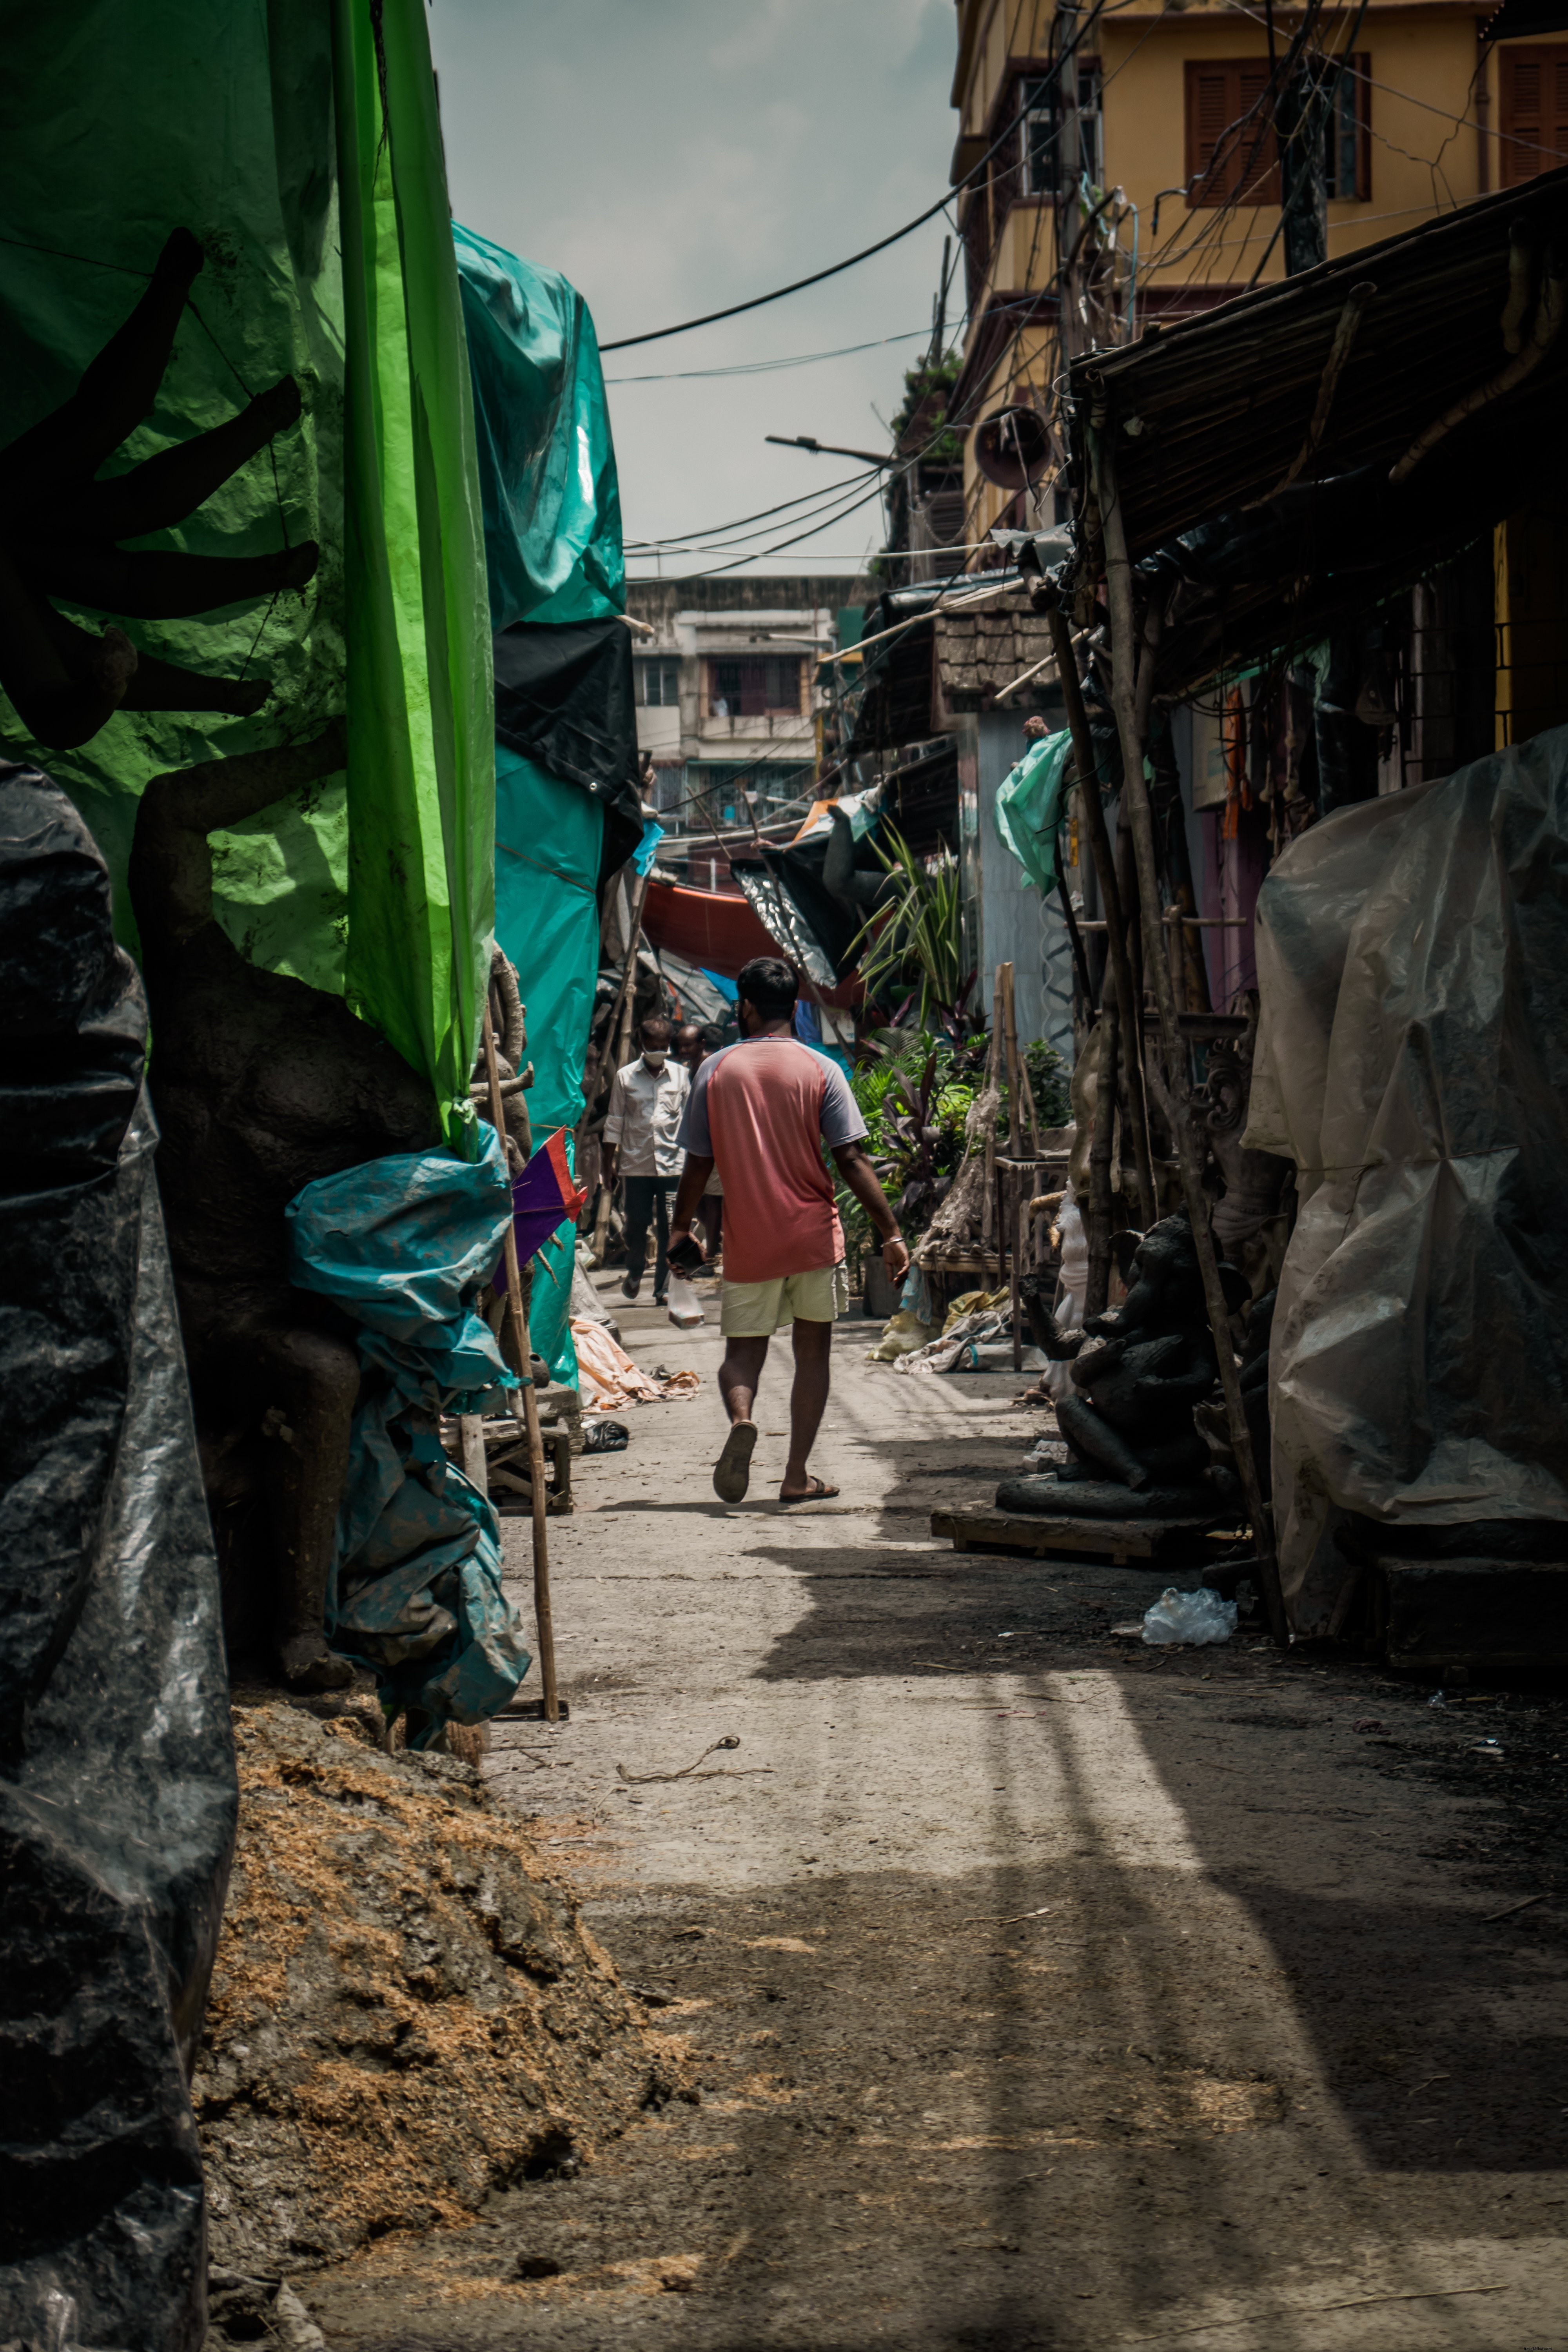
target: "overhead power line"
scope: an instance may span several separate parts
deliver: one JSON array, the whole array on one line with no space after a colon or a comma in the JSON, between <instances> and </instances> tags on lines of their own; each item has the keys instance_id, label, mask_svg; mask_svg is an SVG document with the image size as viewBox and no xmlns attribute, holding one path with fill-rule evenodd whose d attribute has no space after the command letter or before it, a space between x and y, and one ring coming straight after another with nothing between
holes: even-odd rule
<instances>
[{"instance_id":1,"label":"overhead power line","mask_svg":"<svg viewBox=\"0 0 1568 2352\"><path fill-rule=\"evenodd\" d=\"M745 313L824 281L889 248L944 210L954 199L951 189L919 215L873 245L833 265L774 290L670 327L603 343L600 352L608 352L667 338Z\"/></svg>"},{"instance_id":2,"label":"overhead power line","mask_svg":"<svg viewBox=\"0 0 1568 2352\"><path fill-rule=\"evenodd\" d=\"M659 382L699 380L781 371L858 353L907 341L929 341L929 330L921 329L824 352L742 362L699 370L661 373L605 379L606 385L622 385Z\"/></svg>"}]
</instances>

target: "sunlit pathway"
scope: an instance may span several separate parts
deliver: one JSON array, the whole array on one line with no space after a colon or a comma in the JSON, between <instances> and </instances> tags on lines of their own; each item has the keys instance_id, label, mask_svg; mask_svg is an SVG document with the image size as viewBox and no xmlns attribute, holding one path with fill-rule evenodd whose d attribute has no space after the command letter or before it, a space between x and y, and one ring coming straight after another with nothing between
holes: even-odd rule
<instances>
[{"instance_id":1,"label":"sunlit pathway","mask_svg":"<svg viewBox=\"0 0 1568 2352\"><path fill-rule=\"evenodd\" d=\"M647 1309L626 1318L641 1359L701 1370L700 1398L632 1412L630 1450L582 1466L582 1509L552 1528L559 1643L571 1723L500 1733L489 1773L580 1874L591 1918L661 2030L690 2039L704 2096L649 2116L573 2178L521 2186L465 2233L377 2253L320 2284L310 2299L333 2344L777 2347L1177 2346L1238 2352L1568 2346L1561 1913L1551 1901L1497 1920L1509 1902L1554 1885L1555 1856L1513 1843L1531 1770L1567 1745L1561 1715L1535 1705L1440 1710L1371 1669L1250 1648L1161 1656L1110 1634L1155 1591L1140 1573L955 1555L928 1535L933 1506L984 1496L1023 1443L1010 1380L905 1378L863 1363L869 1326L842 1325L822 1465L844 1488L837 1503L782 1515L770 1499L783 1457L783 1392L764 1385L753 1494L735 1511L712 1497L717 1333L683 1338ZM1481 1728L1505 1731L1512 1780L1468 1752ZM526 1574L527 1522L509 1521L509 1559ZM519 2257L559 2264L552 2277L519 2278Z\"/></svg>"}]
</instances>

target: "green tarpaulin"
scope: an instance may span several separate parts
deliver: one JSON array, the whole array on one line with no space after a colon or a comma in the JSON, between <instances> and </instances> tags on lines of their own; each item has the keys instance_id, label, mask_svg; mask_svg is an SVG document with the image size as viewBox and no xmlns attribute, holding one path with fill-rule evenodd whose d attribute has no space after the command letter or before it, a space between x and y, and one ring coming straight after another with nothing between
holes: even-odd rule
<instances>
[{"instance_id":1,"label":"green tarpaulin","mask_svg":"<svg viewBox=\"0 0 1568 2352\"><path fill-rule=\"evenodd\" d=\"M1071 732L1064 730L1036 741L1015 766L998 789L993 814L999 837L1043 894L1055 888L1057 875L1057 836L1066 793L1065 766L1071 749Z\"/></svg>"},{"instance_id":2,"label":"green tarpaulin","mask_svg":"<svg viewBox=\"0 0 1568 2352\"><path fill-rule=\"evenodd\" d=\"M555 624L606 617L626 609L625 572L618 485L601 365L593 322L584 299L558 273L536 268L457 224L453 225L476 396L492 627L498 632L520 621Z\"/></svg>"},{"instance_id":3,"label":"green tarpaulin","mask_svg":"<svg viewBox=\"0 0 1568 2352\"><path fill-rule=\"evenodd\" d=\"M488 602L472 401L424 0L334 0L332 20L347 353L345 461L350 854L346 993L415 1066L431 1073L455 1143L474 1126L468 1094L492 923L493 716Z\"/></svg>"},{"instance_id":4,"label":"green tarpaulin","mask_svg":"<svg viewBox=\"0 0 1568 2352\"><path fill-rule=\"evenodd\" d=\"M9 746L43 762L74 794L111 862L121 935L135 945L123 884L136 799L154 772L316 732L348 699L353 776L317 785L215 842L218 919L254 960L349 997L448 1098L464 1102L490 905L491 740L488 626L470 401L426 24L419 0L237 0L216 19L202 0L167 0L151 14L130 0L100 0L87 15L10 14L0 110L6 159L6 239L0 247L0 300L8 359L0 377L0 444L58 406L135 302L171 230L189 228L206 251L153 411L106 467L110 474L233 416L252 395L289 373L300 383L305 414L182 524L139 544L209 555L260 552L313 539L322 552L310 583L202 618L142 622L68 607L93 632L112 617L140 647L203 671L271 680L274 695L255 718L118 713L83 749L67 753L33 743L5 704L0 719Z\"/></svg>"}]
</instances>

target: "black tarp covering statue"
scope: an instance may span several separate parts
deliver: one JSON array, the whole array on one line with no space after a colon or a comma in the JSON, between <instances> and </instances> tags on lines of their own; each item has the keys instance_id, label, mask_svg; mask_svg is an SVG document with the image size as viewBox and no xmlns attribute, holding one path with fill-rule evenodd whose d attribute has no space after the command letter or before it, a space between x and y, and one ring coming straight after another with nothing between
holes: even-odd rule
<instances>
[{"instance_id":1,"label":"black tarp covering statue","mask_svg":"<svg viewBox=\"0 0 1568 2352\"><path fill-rule=\"evenodd\" d=\"M0 764L0 2343L195 2352L205 2332L205 2241L200 2156L187 2092L222 1907L237 1808L217 1587L153 1159L157 1135L142 1085L147 1019L134 969L112 941L109 875L89 833L66 796L37 769Z\"/></svg>"}]
</instances>

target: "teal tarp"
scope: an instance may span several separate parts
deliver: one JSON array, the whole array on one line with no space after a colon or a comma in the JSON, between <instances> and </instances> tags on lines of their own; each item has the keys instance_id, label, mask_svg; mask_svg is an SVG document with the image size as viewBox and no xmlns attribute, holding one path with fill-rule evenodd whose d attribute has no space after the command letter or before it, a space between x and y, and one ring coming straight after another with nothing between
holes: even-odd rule
<instances>
[{"instance_id":1,"label":"teal tarp","mask_svg":"<svg viewBox=\"0 0 1568 2352\"><path fill-rule=\"evenodd\" d=\"M476 405L492 629L498 632L521 621L558 624L608 617L625 611L626 591L618 483L596 335L584 299L559 274L534 267L457 224L453 226Z\"/></svg>"},{"instance_id":2,"label":"teal tarp","mask_svg":"<svg viewBox=\"0 0 1568 2352\"><path fill-rule=\"evenodd\" d=\"M998 790L994 813L998 837L1044 894L1055 887L1057 877L1056 845L1065 795L1065 766L1071 749L1071 732L1063 730L1036 741L1011 771Z\"/></svg>"},{"instance_id":3,"label":"teal tarp","mask_svg":"<svg viewBox=\"0 0 1568 2352\"><path fill-rule=\"evenodd\" d=\"M307 1185L288 1208L290 1279L335 1301L360 1325L359 1356L371 1379L356 1408L327 1616L336 1648L372 1665L388 1706L415 1706L439 1721L481 1722L506 1704L529 1666L519 1618L502 1592L499 1526L494 1510L443 1453L437 1429L440 1411L484 1411L485 1392L513 1384L489 1331L469 1303L494 1266L512 1202L504 1161L493 1129L486 1149L472 1164L444 1151L384 1157Z\"/></svg>"},{"instance_id":4,"label":"teal tarp","mask_svg":"<svg viewBox=\"0 0 1568 2352\"><path fill-rule=\"evenodd\" d=\"M492 629L605 619L624 611L626 598L618 483L601 364L593 323L582 297L557 273L540 268L453 224L474 399ZM604 837L604 807L580 787L498 745L496 829L496 940L518 969L535 1075L528 1107L536 1135L561 1126L573 1132L583 1110L581 1083L599 958L599 912L595 896ZM574 1263L574 1227L568 1223L535 1257L531 1341L556 1381L578 1381L568 1317Z\"/></svg>"},{"instance_id":5,"label":"teal tarp","mask_svg":"<svg viewBox=\"0 0 1568 2352\"><path fill-rule=\"evenodd\" d=\"M535 1080L528 1097L531 1122L539 1136L558 1126L573 1132L583 1111L582 1078L597 972L600 920L596 894L604 822L603 804L578 788L498 745L496 832L496 937L519 971ZM567 1323L574 1255L574 1227L568 1223L534 1260L531 1342L555 1379L576 1383L578 1369Z\"/></svg>"}]
</instances>

